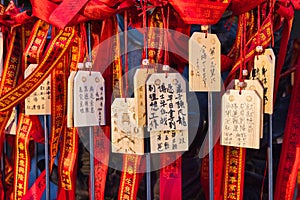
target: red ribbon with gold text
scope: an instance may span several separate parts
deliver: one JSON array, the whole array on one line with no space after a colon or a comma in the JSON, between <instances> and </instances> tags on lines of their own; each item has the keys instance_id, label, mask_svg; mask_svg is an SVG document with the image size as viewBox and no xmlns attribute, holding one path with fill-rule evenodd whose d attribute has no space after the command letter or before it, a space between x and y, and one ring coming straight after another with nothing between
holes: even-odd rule
<instances>
[{"instance_id":1,"label":"red ribbon with gold text","mask_svg":"<svg viewBox=\"0 0 300 200\"><path fill-rule=\"evenodd\" d=\"M13 198L13 189L14 191L17 186L15 185L13 185L14 169L9 162L7 157L5 155L5 161L7 165L6 167L5 165L5 186L6 190L5 192L7 197L9 197ZM22 50L25 49L25 43L27 42L30 35L30 30L32 29L33 23L30 23L31 21L25 25L23 25L17 29L21 31L19 32L21 35L20 47ZM12 145L15 151L16 151L17 148L14 142ZM15 153L14 153L11 159L11 160L15 161ZM26 186L24 187L27 187L28 178L24 180ZM17 167L17 164L14 163L14 167ZM18 134L14 137L14 138L18 137ZM18 78L19 80L19 77L15 77ZM25 176L26 178L28 177L26 176ZM28 189L26 188L25 188L26 190Z\"/></svg>"},{"instance_id":2,"label":"red ribbon with gold text","mask_svg":"<svg viewBox=\"0 0 300 200\"><path fill-rule=\"evenodd\" d=\"M104 2L105 1L89 0L78 1L70 0L62 1L59 5L51 1L45 0L31 0L32 6L33 15L58 27L62 29L68 26L74 25L91 20L102 20L108 18L112 16L118 12L127 8L134 5L134 1L130 0L117 0L119 1L111 0Z\"/></svg>"},{"instance_id":3,"label":"red ribbon with gold text","mask_svg":"<svg viewBox=\"0 0 300 200\"><path fill-rule=\"evenodd\" d=\"M121 179L120 183L118 199L121 200L132 200L136 199L138 189L139 185L139 177L138 170L141 163L141 156L137 155L131 155L125 154L123 157L123 166Z\"/></svg>"},{"instance_id":4,"label":"red ribbon with gold text","mask_svg":"<svg viewBox=\"0 0 300 200\"><path fill-rule=\"evenodd\" d=\"M19 117L19 121L17 131L15 155L14 176L14 180L13 189L14 187L13 195L13 199L20 200L26 194L28 187L29 178L30 164L30 159L29 144L30 138L32 134L35 134L35 126L39 126L39 124L34 124L34 123L39 120L37 116L29 116L24 114L24 112L21 112ZM38 130L41 131L41 129Z\"/></svg>"},{"instance_id":5,"label":"red ribbon with gold text","mask_svg":"<svg viewBox=\"0 0 300 200\"><path fill-rule=\"evenodd\" d=\"M222 147L218 141L214 148L214 153L215 157L214 162L214 181L215 185L214 192L214 196L217 200L219 198L232 199L243 199L244 166L246 164L244 163L246 152L244 148L228 147ZM272 16L273 15L269 14L264 21L261 26L260 32L258 32L249 37L249 38L245 45L245 57L243 58L245 63L254 59L255 54L255 50L256 46L260 45L266 48L270 44L272 36ZM235 63L228 76L225 82L225 86L234 78L241 64L242 60L239 58L237 58ZM241 42L242 28L243 24L242 20L239 20L236 45L239 45ZM259 34L260 39L261 43L259 45L257 39ZM237 183L240 185L237 187L233 186ZM233 174L233 169L238 168L238 170L235 170ZM219 167L221 166L225 166L225 169ZM223 156L225 153L225 161ZM231 51L229 54L233 54ZM232 181L239 180L236 182ZM236 164L236 160L238 161Z\"/></svg>"},{"instance_id":6,"label":"red ribbon with gold text","mask_svg":"<svg viewBox=\"0 0 300 200\"><path fill-rule=\"evenodd\" d=\"M23 100L37 88L48 76L55 67L66 51L74 39L75 29L71 27L68 27L63 30L60 30L55 38L52 39L47 49L45 54L42 58L40 63L37 67L22 83L5 94L1 96L0 101L0 112L6 111L10 109Z\"/></svg>"},{"instance_id":7,"label":"red ribbon with gold text","mask_svg":"<svg viewBox=\"0 0 300 200\"><path fill-rule=\"evenodd\" d=\"M30 131L33 125L31 120L29 116L27 116L23 113L20 113L19 121L17 130L16 145L15 149L16 148L15 152L16 154L15 158L14 177L14 184L13 199L20 199L26 194L28 186L28 178L30 167L30 160L29 149Z\"/></svg>"},{"instance_id":8,"label":"red ribbon with gold text","mask_svg":"<svg viewBox=\"0 0 300 200\"><path fill-rule=\"evenodd\" d=\"M75 199L76 179L77 162L78 146L78 138L77 127L70 128L64 127L67 129L62 132L61 150L58 167L59 171L59 186L57 198L60 199ZM52 88L53 96L61 96L62 98L61 100L54 102L54 106L57 105L64 109L63 114L64 116L66 111L67 77L66 68L62 67L57 68L52 74L53 77L55 73L55 81L52 77L52 83L55 88ZM71 48L71 56L70 71L77 71L77 64L80 59L80 41L76 41ZM66 61L62 64L66 65ZM61 113L56 113L59 115ZM64 121L61 122L64 123Z\"/></svg>"},{"instance_id":9,"label":"red ribbon with gold text","mask_svg":"<svg viewBox=\"0 0 300 200\"><path fill-rule=\"evenodd\" d=\"M20 35L19 28L17 28L12 31L11 38L6 57L4 64L3 75L1 80L0 91L2 96L10 92L17 82L17 79L20 68L21 52L21 40ZM7 123L11 113L11 109L6 111L1 111L0 114L0 135L1 133L0 140L0 155L2 155L3 143L5 134L4 133L5 127Z\"/></svg>"},{"instance_id":10,"label":"red ribbon with gold text","mask_svg":"<svg viewBox=\"0 0 300 200\"><path fill-rule=\"evenodd\" d=\"M269 15L264 21L262 25L261 26L260 36L261 46L263 46L263 48L267 48L270 44L271 40L273 36L272 21L272 15ZM251 37L250 37L246 44L246 52L245 61L246 63L249 61L254 59L255 54L256 50L255 49L258 44L257 40L258 36L258 32ZM225 83L226 86L235 76L238 70L241 63L241 61L239 58L232 68Z\"/></svg>"},{"instance_id":11,"label":"red ribbon with gold text","mask_svg":"<svg viewBox=\"0 0 300 200\"><path fill-rule=\"evenodd\" d=\"M26 35L28 31L29 31L30 35L30 36L27 43L26 41L26 46L24 50L22 63L24 64L23 68L26 69L29 64L35 64L40 62L41 55L42 55L47 38L48 32L50 25L42 20L38 20L35 24L32 30L28 30L25 33Z\"/></svg>"},{"instance_id":12,"label":"red ribbon with gold text","mask_svg":"<svg viewBox=\"0 0 300 200\"><path fill-rule=\"evenodd\" d=\"M118 24L115 16L102 21L101 29L98 24L92 24L92 33L94 40L93 47L98 47L96 55L93 59L94 63L94 69L101 72L106 84L105 85L105 98L106 106L105 110L106 114L106 125L99 127L94 127L94 171L96 175L95 178L95 199L105 199L105 188L106 180L108 169L110 149L110 126L111 122L110 119L111 113L110 115L111 109L110 104L113 99L121 96L122 80L121 82L122 73L122 69L120 47L120 39L118 33ZM98 29L100 30L100 35L98 40L96 34Z\"/></svg>"},{"instance_id":13,"label":"red ribbon with gold text","mask_svg":"<svg viewBox=\"0 0 300 200\"><path fill-rule=\"evenodd\" d=\"M27 77L21 85L24 88L30 90L30 92L25 91L22 87L16 87L10 95L16 95L16 93L20 94L20 99L23 99L41 84L48 76L56 66L60 63L63 56L69 47L73 42L75 38L75 29L72 27L68 27L63 30L59 30L57 36L52 39L49 44L44 56L42 58L40 63L36 69L32 73L29 77ZM44 170L27 193L22 199L40 199L45 189L45 184L46 174ZM58 138L53 136L54 134L53 132L51 138L51 143L53 147L50 153L51 157L50 163L53 164L53 159L56 155L57 151L56 144L58 147ZM59 117L62 122L58 122L57 125L55 120L51 122L54 122L53 126L58 127L57 129L61 129L64 121L63 120L64 117L60 113ZM62 113L63 108L58 107L51 109L56 109ZM49 167L52 169L52 166ZM57 126L61 125L61 127Z\"/></svg>"},{"instance_id":14,"label":"red ribbon with gold text","mask_svg":"<svg viewBox=\"0 0 300 200\"><path fill-rule=\"evenodd\" d=\"M68 199L70 200L75 199L76 179L76 171L77 167L75 167L76 161L77 161L78 145L78 138L77 129L75 128L67 128L67 129L63 135L61 149L61 153L59 161L59 182L58 199Z\"/></svg>"},{"instance_id":15,"label":"red ribbon with gold text","mask_svg":"<svg viewBox=\"0 0 300 200\"><path fill-rule=\"evenodd\" d=\"M1 81L0 90L0 94L3 95L7 93L16 85L19 71L21 67L20 63L21 57L21 40L20 36L21 36L19 27L12 30L10 43L9 44L5 61L4 63L4 67ZM9 111L0 112L0 155L2 155L3 149L3 145L5 137L5 135L4 131L11 114L11 110L7 110ZM0 181L0 193L2 200L4 197L4 190L2 181Z\"/></svg>"},{"instance_id":16,"label":"red ribbon with gold text","mask_svg":"<svg viewBox=\"0 0 300 200\"><path fill-rule=\"evenodd\" d=\"M169 0L170 3L179 14L183 20L186 24L198 24L207 25L216 24L220 19L231 1L231 0L212 1L210 0L188 0L190 1L182 0Z\"/></svg>"},{"instance_id":17,"label":"red ribbon with gold text","mask_svg":"<svg viewBox=\"0 0 300 200\"><path fill-rule=\"evenodd\" d=\"M40 123L37 116L29 116L25 115L23 110L20 115L18 128L16 137L14 175L13 195L13 199L21 199L26 193L28 188L30 163L29 150L29 141L32 134L39 135L38 131L31 127L34 123L34 127L39 127ZM39 57L46 41L49 25L45 24L41 21L37 21L29 38L27 33L32 28L28 25L26 25L27 30L25 31L22 25L23 36L22 40L28 40L24 49L23 58L23 64L24 70L27 66L27 61L29 58L31 63L37 63ZM26 35L29 39L26 39ZM21 106L24 107L23 103Z\"/></svg>"},{"instance_id":18,"label":"red ribbon with gold text","mask_svg":"<svg viewBox=\"0 0 300 200\"><path fill-rule=\"evenodd\" d=\"M225 169L224 176L225 174L224 181L223 189L224 195L224 200L239 200L243 199L244 181L244 174L245 162L246 152L244 148L234 147L226 147L225 150Z\"/></svg>"},{"instance_id":19,"label":"red ribbon with gold text","mask_svg":"<svg viewBox=\"0 0 300 200\"><path fill-rule=\"evenodd\" d=\"M121 200L127 199L130 200L132 199L136 199L138 189L140 181L140 174L138 173L140 164L141 164L141 156L137 155L123 154L123 164L122 169L121 180L119 190L118 199ZM125 11L124 16L124 37L125 43L124 41L125 51L124 59L125 61L125 88L124 90L122 86L119 91L124 93L122 93L122 98L127 98L128 88L128 62L127 45L128 45L127 41L128 41L127 35L128 25L128 15L127 11ZM122 71L119 71L119 73L122 73ZM120 76L122 74L117 74Z\"/></svg>"}]
</instances>

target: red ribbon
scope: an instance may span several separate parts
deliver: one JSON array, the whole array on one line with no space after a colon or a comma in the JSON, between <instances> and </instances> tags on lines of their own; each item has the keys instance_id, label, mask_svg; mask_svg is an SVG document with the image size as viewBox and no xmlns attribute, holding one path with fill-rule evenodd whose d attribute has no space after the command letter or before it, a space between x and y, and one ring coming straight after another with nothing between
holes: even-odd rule
<instances>
[{"instance_id":1,"label":"red ribbon","mask_svg":"<svg viewBox=\"0 0 300 200\"><path fill-rule=\"evenodd\" d=\"M64 30L59 31L58 35L51 41L48 47L48 52L46 52L46 54L43 58L41 63L46 64L45 68L49 70L46 74L45 79L49 73L56 67L56 64L58 64L59 60L56 60L53 62L50 61L54 58L48 56L52 54L57 54L56 59L61 59L65 53L66 51L75 39L74 40L74 35L75 31L74 28L69 27ZM41 199L41 197L46 186L45 184L46 176L45 170L44 170L27 193L22 199L29 200L36 200ZM54 149L52 147L50 155L52 156L50 161L51 165L50 167L52 170L52 165L54 161L53 159L55 154L57 153L55 147ZM58 119L54 119L53 121L55 125L56 125L61 128L63 124L56 124L56 120ZM51 144L57 145L55 143L56 139L58 144L58 139L56 138L51 137L51 140L55 141ZM59 107L55 109L57 109L61 111ZM59 97L54 96L54 99ZM68 43L65 43L67 39ZM64 123L64 120L60 121ZM54 150L54 152L52 152L52 150ZM32 72L35 73L36 71Z\"/></svg>"},{"instance_id":2,"label":"red ribbon","mask_svg":"<svg viewBox=\"0 0 300 200\"><path fill-rule=\"evenodd\" d=\"M276 200L287 199L293 199L294 192L296 181L297 176L300 165L300 103L300 56L298 56L298 61L296 65L295 79L292 91L291 99L284 133L279 165L278 167L276 183L274 199Z\"/></svg>"},{"instance_id":3,"label":"red ribbon","mask_svg":"<svg viewBox=\"0 0 300 200\"><path fill-rule=\"evenodd\" d=\"M21 12L21 9L16 7L13 1L10 1L9 4L5 10L3 14L0 15L0 24L2 24L9 27L14 27L19 26L23 24L28 23L29 20L33 18L30 15L30 14L29 10L28 10Z\"/></svg>"},{"instance_id":4,"label":"red ribbon","mask_svg":"<svg viewBox=\"0 0 300 200\"><path fill-rule=\"evenodd\" d=\"M0 94L3 95L7 93L16 85L20 68L21 52L21 40L20 35L21 37L20 30L17 28L12 31L11 36L10 44L9 45L7 55L5 59L2 80L1 78L0 90ZM11 114L11 110L3 112L0 112L0 155L2 155L3 149L3 144L5 139L5 135L4 131L7 123ZM0 197L5 195L4 194L4 189L2 181L0 181Z\"/></svg>"},{"instance_id":5,"label":"red ribbon","mask_svg":"<svg viewBox=\"0 0 300 200\"><path fill-rule=\"evenodd\" d=\"M95 154L94 163L94 168L96 176L95 177L95 199L98 200L105 199L105 193L104 195L105 189L106 178L107 174L109 161L110 143L110 128L109 126L105 126L100 128L97 128L94 132L94 156Z\"/></svg>"},{"instance_id":6,"label":"red ribbon","mask_svg":"<svg viewBox=\"0 0 300 200\"><path fill-rule=\"evenodd\" d=\"M179 14L183 20L186 24L193 24L210 25L215 24L219 21L229 4L231 0L220 1L200 0L169 0L169 2Z\"/></svg>"},{"instance_id":7,"label":"red ribbon","mask_svg":"<svg viewBox=\"0 0 300 200\"><path fill-rule=\"evenodd\" d=\"M139 185L141 179L139 178L140 176L138 172L139 171L139 167L141 163L141 159L142 157L138 155L132 155L124 154L123 157L123 166L120 184L119 191L118 199L121 200L132 200L136 199L138 189Z\"/></svg>"},{"instance_id":8,"label":"red ribbon","mask_svg":"<svg viewBox=\"0 0 300 200\"><path fill-rule=\"evenodd\" d=\"M34 126L30 116L27 116L23 113L21 113L19 119L19 124L17 132L17 136L15 148L15 153L16 153L15 157L14 176L14 180L13 189L14 187L13 199L20 199L26 194L28 187L30 164L29 142L31 133L32 126Z\"/></svg>"},{"instance_id":9,"label":"red ribbon","mask_svg":"<svg viewBox=\"0 0 300 200\"><path fill-rule=\"evenodd\" d=\"M63 1L59 5L50 1L46 0L31 0L32 6L33 15L58 27L62 29L64 27L73 25L90 20L102 20L107 18L133 5L134 1L131 0L113 1L88 0L86 0L78 2L79 1L69 0ZM110 5L105 3L110 2Z\"/></svg>"},{"instance_id":10,"label":"red ribbon","mask_svg":"<svg viewBox=\"0 0 300 200\"><path fill-rule=\"evenodd\" d=\"M162 169L161 167L160 174L160 200L167 200L172 199L181 200L182 198L182 163L181 153L166 153L160 155L161 163Z\"/></svg>"},{"instance_id":11,"label":"red ribbon","mask_svg":"<svg viewBox=\"0 0 300 200\"><path fill-rule=\"evenodd\" d=\"M233 15L240 15L257 7L257 6L262 4L266 0L246 0L248 1L242 0L232 0L231 3L230 8L229 8L233 13Z\"/></svg>"},{"instance_id":12,"label":"red ribbon","mask_svg":"<svg viewBox=\"0 0 300 200\"><path fill-rule=\"evenodd\" d=\"M67 128L67 131L64 132L61 148L61 154L59 160L59 187L58 192L57 199L62 199L75 200L76 183L77 167L77 162L78 156L77 158L78 150L78 138L77 129L75 128Z\"/></svg>"},{"instance_id":13,"label":"red ribbon","mask_svg":"<svg viewBox=\"0 0 300 200\"><path fill-rule=\"evenodd\" d=\"M114 88L122 88L120 84L121 84L120 78L122 67L120 60L120 42L117 34L118 30L117 20L114 16L103 21L101 29L97 24L92 24L92 35L94 39L93 46L98 47L97 51L97 55L93 58L95 65L95 70L101 72L105 81L105 91L106 93L105 98L105 102L108 102L108 106L106 106L105 112L107 117L106 120L106 126L99 127L94 130L94 171L96 175L95 178L95 199L104 199L105 187L109 161L110 151L110 119L111 107L110 109L111 98L120 97L120 90L116 89L113 91ZM101 34L99 37L99 32ZM110 62L113 60L113 63Z\"/></svg>"},{"instance_id":14,"label":"red ribbon","mask_svg":"<svg viewBox=\"0 0 300 200\"><path fill-rule=\"evenodd\" d=\"M300 10L300 1L298 0L291 0L291 2L293 5L295 9L296 10Z\"/></svg>"},{"instance_id":15,"label":"red ribbon","mask_svg":"<svg viewBox=\"0 0 300 200\"><path fill-rule=\"evenodd\" d=\"M278 14L280 14L284 19L284 23L282 33L281 41L280 45L280 49L277 57L278 57L276 65L275 77L274 90L274 94L273 96L274 100L274 104L276 98L278 86L279 86L280 76L282 69L285 60L288 43L290 36L292 25L294 15L294 11L292 5L291 5L286 1L283 3L278 2L275 7Z\"/></svg>"}]
</instances>

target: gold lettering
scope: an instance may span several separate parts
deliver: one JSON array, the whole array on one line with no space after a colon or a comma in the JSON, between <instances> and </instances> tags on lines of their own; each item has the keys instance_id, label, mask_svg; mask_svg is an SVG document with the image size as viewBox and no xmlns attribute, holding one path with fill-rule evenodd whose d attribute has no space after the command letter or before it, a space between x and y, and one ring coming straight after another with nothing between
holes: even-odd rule
<instances>
[{"instance_id":1,"label":"gold lettering","mask_svg":"<svg viewBox=\"0 0 300 200\"><path fill-rule=\"evenodd\" d=\"M25 174L25 168L23 167L19 167L18 172L24 174Z\"/></svg>"}]
</instances>

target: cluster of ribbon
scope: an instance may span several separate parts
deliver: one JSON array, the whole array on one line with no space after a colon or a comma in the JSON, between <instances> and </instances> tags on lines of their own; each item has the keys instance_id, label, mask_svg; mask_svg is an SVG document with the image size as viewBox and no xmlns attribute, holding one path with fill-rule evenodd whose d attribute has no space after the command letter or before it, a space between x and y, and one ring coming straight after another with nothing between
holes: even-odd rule
<instances>
[{"instance_id":1,"label":"cluster of ribbon","mask_svg":"<svg viewBox=\"0 0 300 200\"><path fill-rule=\"evenodd\" d=\"M49 145L50 149L49 168L53 171L55 160L58 156L58 186L57 199L76 199L76 178L78 159L78 148L79 140L77 127L67 128L67 80L70 73L77 70L77 64L83 61L88 53L92 53L92 62L102 63L92 69L101 72L105 80L106 102L106 126L94 127L94 153L98 159L94 159L95 181L95 199L105 199L105 190L110 154L110 142L106 139L110 137L110 109L111 99L122 96L124 92L121 78L123 71L117 14L122 15L124 11L129 12L129 25L137 29L146 24L149 25L146 41L159 44L157 48L147 48L143 55L147 55L151 64L165 64L166 60L177 65L177 70L182 73L187 62L178 55L164 53L162 37L156 31L151 32L151 28L165 28L165 11L169 9L169 28L189 36L191 24L208 25L216 24L227 11L239 19L236 41L228 54L221 57L221 72L230 71L225 85L237 76L241 62L246 63L250 69L258 42L265 48L272 46L274 32L282 28L282 38L276 65L274 96L275 100L290 35L295 9L300 9L300 2L295 0L268 1L264 0L253 1L231 0L216 1L204 0L183 1L179 0L153 0L143 1L147 6L141 10L149 15L147 22L138 15L140 2L129 0L30 0L32 9L23 11L11 1L7 7L0 5L0 23L3 36L3 50L4 59L0 88L0 154L3 158L4 166L2 174L6 175L0 180L0 199L41 199L45 188L46 174L44 170L30 187L29 183L32 153L32 142L45 143L43 127L38 116L25 114L24 100L51 74L51 124ZM296 177L300 166L300 137L299 130L300 118L299 114L300 68L300 55L294 67L295 75L293 91L287 120L275 189L275 199L292 199L294 193ZM245 148L221 146L218 141L214 148L214 199L243 199L244 175L246 152ZM182 159L175 154L161 154L161 163L171 159L176 161L160 169L160 199L182 199L181 171ZM118 195L118 199L135 199L143 176L138 169L145 167L145 160L135 155L123 155L123 167ZM202 160L201 180L206 198L209 199L208 184L208 156ZM13 110L17 105L18 121L15 135L5 134L6 127ZM91 23L91 48L95 49L104 41L109 43L105 49L97 49L98 52L88 52L86 22ZM176 41L168 46L179 50L187 52L187 44ZM37 68L24 80L24 73L29 64L37 64ZM12 153L3 153L4 143L10 146ZM262 23L258 22L255 12L260 8ZM234 162L236 171L230 171ZM239 57L239 52L243 52L243 58ZM259 31L254 29L259 23Z\"/></svg>"}]
</instances>

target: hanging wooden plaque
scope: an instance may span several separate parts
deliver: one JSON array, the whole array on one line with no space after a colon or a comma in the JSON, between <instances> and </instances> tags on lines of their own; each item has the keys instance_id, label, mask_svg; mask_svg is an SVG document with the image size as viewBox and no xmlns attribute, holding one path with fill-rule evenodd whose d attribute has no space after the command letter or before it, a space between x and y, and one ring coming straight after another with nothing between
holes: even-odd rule
<instances>
[{"instance_id":1,"label":"hanging wooden plaque","mask_svg":"<svg viewBox=\"0 0 300 200\"><path fill-rule=\"evenodd\" d=\"M67 127L69 127L69 128L74 126L74 115L73 110L74 104L74 79L77 72L75 71L71 71L69 77L68 76L68 81L67 104Z\"/></svg>"},{"instance_id":2,"label":"hanging wooden plaque","mask_svg":"<svg viewBox=\"0 0 300 200\"><path fill-rule=\"evenodd\" d=\"M261 100L259 96L256 91L252 90L242 90L241 92L238 90L227 90L222 97L222 115L221 124L222 131L221 138L221 145L258 149L259 148L261 125Z\"/></svg>"},{"instance_id":3,"label":"hanging wooden plaque","mask_svg":"<svg viewBox=\"0 0 300 200\"><path fill-rule=\"evenodd\" d=\"M137 118L137 122L139 126L144 126L146 123L146 88L145 90L146 85L146 81L149 75L154 73L154 69L152 68L140 68L136 70L134 77L134 92L136 103L136 112L138 116Z\"/></svg>"},{"instance_id":4,"label":"hanging wooden plaque","mask_svg":"<svg viewBox=\"0 0 300 200\"><path fill-rule=\"evenodd\" d=\"M74 126L77 127L94 126L105 125L105 114L104 110L105 102L104 80L100 72L78 71L74 79Z\"/></svg>"},{"instance_id":5,"label":"hanging wooden plaque","mask_svg":"<svg viewBox=\"0 0 300 200\"><path fill-rule=\"evenodd\" d=\"M263 103L264 93L264 89L260 81L258 80L244 80L244 81L246 84L245 90L252 90L256 91L259 96L261 100L261 109L262 107L261 114L261 131L260 138L263 138L263 110L264 106ZM241 89L238 86L239 79L235 79L231 81L228 86L227 89L237 89L235 90Z\"/></svg>"},{"instance_id":6,"label":"hanging wooden plaque","mask_svg":"<svg viewBox=\"0 0 300 200\"><path fill-rule=\"evenodd\" d=\"M133 154L144 154L144 131L143 127L138 126L137 121L137 115L135 112L136 108L136 102L134 98L116 98L112 104L111 109L111 118L112 126L111 130L112 130L111 134L112 144L112 152L116 153Z\"/></svg>"},{"instance_id":7,"label":"hanging wooden plaque","mask_svg":"<svg viewBox=\"0 0 300 200\"><path fill-rule=\"evenodd\" d=\"M253 79L257 79L261 81L264 88L264 112L268 114L272 114L273 112L273 97L275 69L275 57L274 53L272 49L265 49L265 50L261 55L255 56L254 63L254 67L251 74L253 78Z\"/></svg>"},{"instance_id":8,"label":"hanging wooden plaque","mask_svg":"<svg viewBox=\"0 0 300 200\"><path fill-rule=\"evenodd\" d=\"M51 75L49 75L38 88L25 99L25 114L28 115L46 115L51 114ZM31 64L26 68L25 72L25 76L24 78L28 77L34 70L37 66L37 64Z\"/></svg>"},{"instance_id":9,"label":"hanging wooden plaque","mask_svg":"<svg viewBox=\"0 0 300 200\"><path fill-rule=\"evenodd\" d=\"M204 33L200 32L194 32L189 41L189 85L190 91L221 91L221 69L220 65L221 55L221 51L220 42L218 38L215 34Z\"/></svg>"},{"instance_id":10,"label":"hanging wooden plaque","mask_svg":"<svg viewBox=\"0 0 300 200\"><path fill-rule=\"evenodd\" d=\"M186 130L172 130L170 131L156 131L150 132L150 139L151 153L163 153L172 152L187 151L188 149L188 131Z\"/></svg>"},{"instance_id":11,"label":"hanging wooden plaque","mask_svg":"<svg viewBox=\"0 0 300 200\"><path fill-rule=\"evenodd\" d=\"M146 84L147 88L147 123L148 131L176 130L188 130L188 107L186 99L186 85L185 81L179 73L170 73L166 74L162 73L155 73L150 76Z\"/></svg>"}]
</instances>

